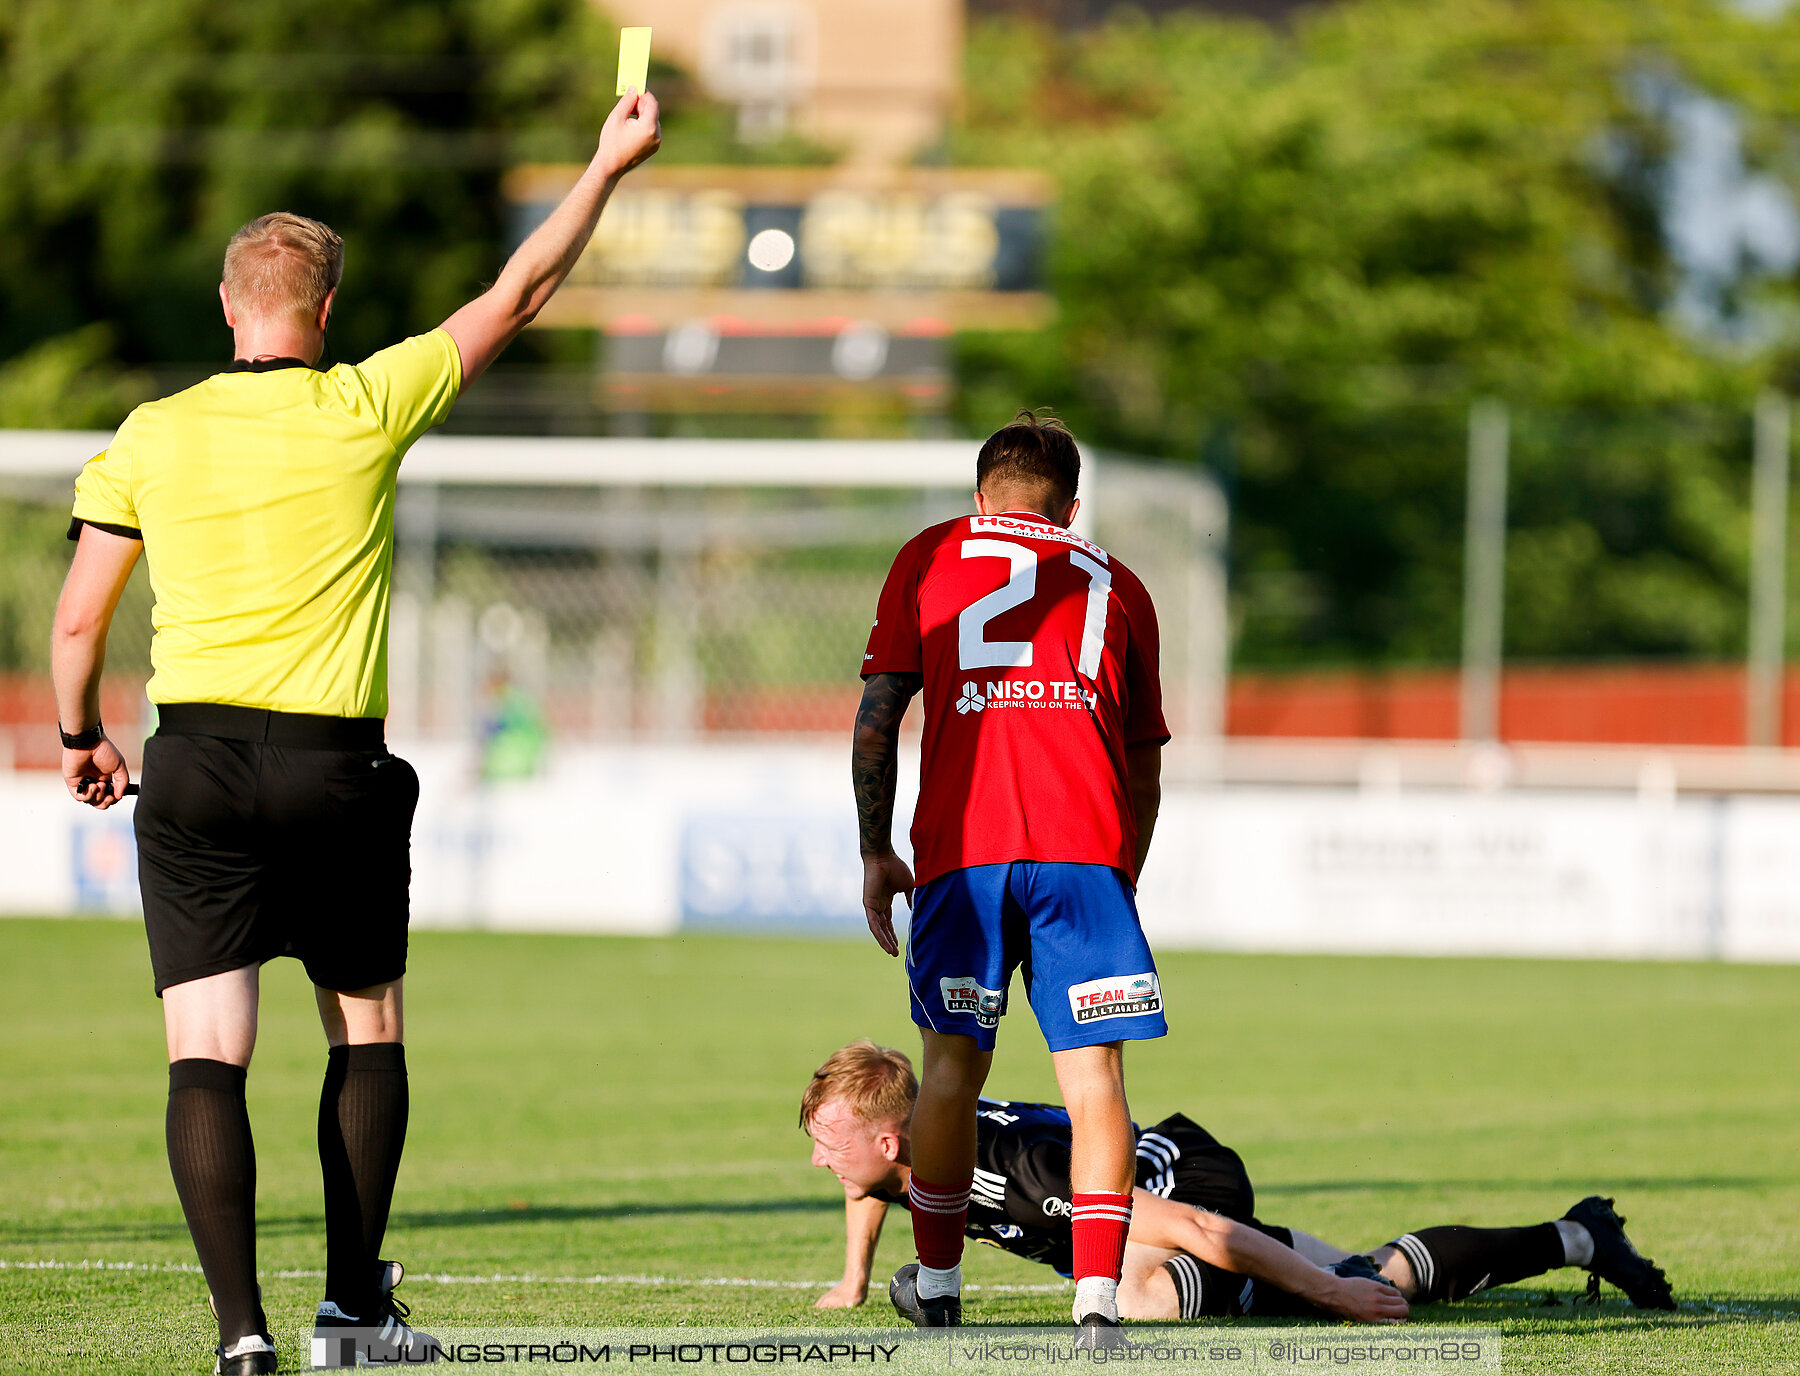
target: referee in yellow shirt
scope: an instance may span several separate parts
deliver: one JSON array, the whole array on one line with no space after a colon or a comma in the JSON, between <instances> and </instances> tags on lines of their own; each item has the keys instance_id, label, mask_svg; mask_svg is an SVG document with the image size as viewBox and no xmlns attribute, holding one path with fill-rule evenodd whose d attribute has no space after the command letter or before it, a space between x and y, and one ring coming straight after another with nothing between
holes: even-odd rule
<instances>
[{"instance_id":1,"label":"referee in yellow shirt","mask_svg":"<svg viewBox=\"0 0 1800 1376\"><path fill-rule=\"evenodd\" d=\"M147 557L155 601L150 699L159 707L135 816L145 923L170 1056L167 1141L171 1170L219 1322L218 1372L274 1372L276 1357L256 1280L253 1148L244 1083L255 1040L260 963L283 954L301 958L312 981L330 1050L318 1120L329 1261L311 1349L314 1367L430 1360L439 1354L391 1295L402 1268L379 1257L409 1114L401 1002L407 943L410 826L418 795L417 775L385 749L386 655L398 463L543 306L572 268L620 177L659 147L656 100L632 92L608 116L590 166L566 199L511 257L494 286L435 329L352 364L317 370L342 268L342 240L324 225L292 214L267 214L239 231L227 248L220 297L236 348L230 368L184 392L137 408L77 480L71 534L79 542L56 612L52 654L67 786L77 799L102 809L118 804L130 782L97 714L109 620L140 553Z\"/></svg>"}]
</instances>

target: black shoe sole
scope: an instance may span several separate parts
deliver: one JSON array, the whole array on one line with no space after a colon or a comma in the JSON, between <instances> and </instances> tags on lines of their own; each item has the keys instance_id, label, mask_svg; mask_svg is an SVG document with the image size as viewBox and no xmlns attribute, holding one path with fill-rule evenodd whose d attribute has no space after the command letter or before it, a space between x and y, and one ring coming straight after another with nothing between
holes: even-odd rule
<instances>
[{"instance_id":1,"label":"black shoe sole","mask_svg":"<svg viewBox=\"0 0 1800 1376\"><path fill-rule=\"evenodd\" d=\"M235 1358L227 1359L224 1355L223 1344L215 1347L215 1376L265 1376L278 1370L278 1361L272 1336L265 1332L260 1335L269 1346L269 1350L242 1354ZM216 1320L216 1308L209 1293L208 1302ZM261 1304L261 1289L257 1286L258 1303Z\"/></svg>"},{"instance_id":2,"label":"black shoe sole","mask_svg":"<svg viewBox=\"0 0 1800 1376\"><path fill-rule=\"evenodd\" d=\"M1080 1350L1114 1350L1126 1347L1129 1343L1120 1323L1095 1312L1084 1317L1076 1323L1075 1347Z\"/></svg>"}]
</instances>

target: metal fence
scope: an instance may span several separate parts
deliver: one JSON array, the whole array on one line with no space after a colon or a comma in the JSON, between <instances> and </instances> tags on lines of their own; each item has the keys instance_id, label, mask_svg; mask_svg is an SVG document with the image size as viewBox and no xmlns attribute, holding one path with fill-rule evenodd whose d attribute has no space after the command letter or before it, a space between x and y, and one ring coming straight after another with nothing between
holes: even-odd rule
<instances>
[{"instance_id":1,"label":"metal fence","mask_svg":"<svg viewBox=\"0 0 1800 1376\"><path fill-rule=\"evenodd\" d=\"M389 658L391 733L397 736L687 739L738 732L847 732L858 691L858 666L883 577L898 547L924 526L970 511L975 445L946 442L799 442L430 438L402 466ZM1183 735L1216 734L1222 717L1226 632L1223 501L1199 473L1100 455L1090 457L1080 528L1127 563L1147 584L1160 611L1170 723ZM63 538L72 472L107 436L22 437L13 433L0 469L0 536L8 553L0 598L0 721L42 726L53 713L44 676L50 615L68 556ZM120 722L148 672L150 591L140 571L117 615L108 659L113 721ZM36 744L19 743L14 760L38 765Z\"/></svg>"},{"instance_id":2,"label":"metal fence","mask_svg":"<svg viewBox=\"0 0 1800 1376\"><path fill-rule=\"evenodd\" d=\"M515 486L422 480L404 487L398 524L400 557L390 651L391 715L397 732L451 737L481 730L508 694L540 705L549 729L570 735L681 738L710 733L847 731L858 690L857 670L882 581L895 551L921 528L969 511L973 446L957 446L968 472L956 487L936 478L906 486L798 486L778 466L760 483L748 464L737 479L668 485L635 481L637 474L579 485ZM1182 725L1218 730L1226 630L1223 572L1214 553L1223 539L1223 508L1209 485L1193 474L1107 458L1093 465L1091 533L1144 577L1162 612L1171 711ZM861 462L878 464L882 446L870 445Z\"/></svg>"}]
</instances>

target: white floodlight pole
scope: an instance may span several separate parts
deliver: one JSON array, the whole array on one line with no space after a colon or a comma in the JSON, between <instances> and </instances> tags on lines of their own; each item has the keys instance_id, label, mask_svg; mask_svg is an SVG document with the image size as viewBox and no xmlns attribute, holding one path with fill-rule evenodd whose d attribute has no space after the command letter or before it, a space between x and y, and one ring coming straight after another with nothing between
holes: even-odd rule
<instances>
[{"instance_id":1,"label":"white floodlight pole","mask_svg":"<svg viewBox=\"0 0 1800 1376\"><path fill-rule=\"evenodd\" d=\"M1503 623L1509 426L1507 408L1495 399L1477 400L1470 409L1461 688L1461 736L1466 741L1498 740Z\"/></svg>"},{"instance_id":2,"label":"white floodlight pole","mask_svg":"<svg viewBox=\"0 0 1800 1376\"><path fill-rule=\"evenodd\" d=\"M1209 774L1216 772L1218 747L1225 733L1229 675L1229 632L1227 570L1222 554L1230 515L1219 492L1209 486L1196 489L1189 498L1190 555L1189 559L1186 729L1193 743L1214 755L1207 763Z\"/></svg>"},{"instance_id":3,"label":"white floodlight pole","mask_svg":"<svg viewBox=\"0 0 1800 1376\"><path fill-rule=\"evenodd\" d=\"M1746 741L1750 746L1771 747L1781 744L1782 682L1785 652L1785 599L1791 405L1787 398L1772 390L1760 394L1755 407L1749 625L1747 662Z\"/></svg>"}]
</instances>

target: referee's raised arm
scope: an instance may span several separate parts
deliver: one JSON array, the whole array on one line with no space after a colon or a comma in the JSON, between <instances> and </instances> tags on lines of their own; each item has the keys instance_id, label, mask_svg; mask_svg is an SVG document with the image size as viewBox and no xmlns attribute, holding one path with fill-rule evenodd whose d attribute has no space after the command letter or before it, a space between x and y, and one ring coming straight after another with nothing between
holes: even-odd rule
<instances>
[{"instance_id":1,"label":"referee's raised arm","mask_svg":"<svg viewBox=\"0 0 1800 1376\"><path fill-rule=\"evenodd\" d=\"M492 288L437 328L355 361L319 366L344 266L343 239L325 223L281 210L246 223L225 246L219 295L234 347L231 364L182 392L139 405L76 479L69 534L77 549L56 615L52 662L68 789L77 800L106 809L124 798L130 776L99 718L99 688L110 621L134 564L147 562L156 600L147 698L157 707L132 817L145 931L170 1057L166 1134L170 1167L219 1328L213 1370L221 1376L255 1376L277 1370L272 1327L256 1280L255 1153L244 1086L256 1041L262 964L297 957L312 982L327 1046L317 1136L324 1193L326 1269L310 1347L315 1368L433 1361L440 1346L406 1322L408 1306L392 1296L405 1268L381 1254L410 1112L403 1014L417 773L386 746L387 644L399 467L412 444L447 417L461 388L482 373L565 280L620 177L659 147L656 101L633 92L607 118L594 159L568 197L515 253Z\"/></svg>"},{"instance_id":2,"label":"referee's raised arm","mask_svg":"<svg viewBox=\"0 0 1800 1376\"><path fill-rule=\"evenodd\" d=\"M589 240L610 195L624 174L653 155L661 144L657 99L648 93L628 92L617 104L603 126L595 154L583 175L550 216L518 247L491 288L450 316L441 327L455 342L461 356L463 389L481 375L526 325L530 323L564 281Z\"/></svg>"}]
</instances>

